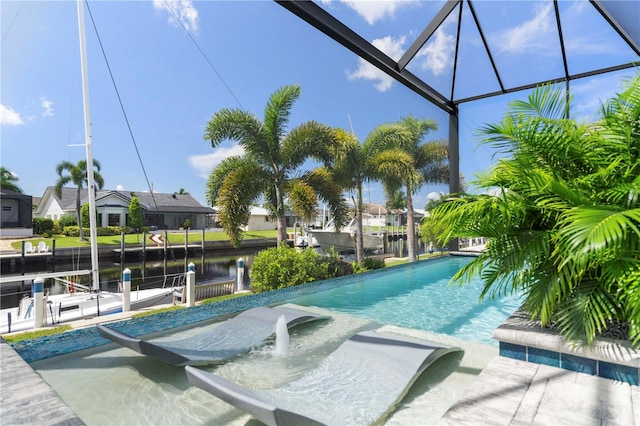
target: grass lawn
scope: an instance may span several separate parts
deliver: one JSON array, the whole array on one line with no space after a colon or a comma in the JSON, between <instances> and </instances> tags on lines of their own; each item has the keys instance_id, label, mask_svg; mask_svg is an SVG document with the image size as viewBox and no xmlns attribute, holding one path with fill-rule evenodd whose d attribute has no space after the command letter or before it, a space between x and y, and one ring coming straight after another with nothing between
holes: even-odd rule
<instances>
[{"instance_id":1,"label":"grass lawn","mask_svg":"<svg viewBox=\"0 0 640 426\"><path fill-rule=\"evenodd\" d=\"M16 250L21 250L22 241L31 241L35 247L42 240L51 247L53 238L56 242L56 248L81 247L90 245L88 241L84 242L80 241L78 237L67 237L62 235L58 235L50 239L40 238L34 238L11 242L11 246ZM276 238L277 230L269 230L267 231L250 231L244 234L244 239L272 238ZM114 236L98 236L98 246L112 245L119 246L121 243L121 235ZM185 231L172 231L168 233L168 240L171 245L177 245L184 244L185 238ZM224 241L228 240L227 235L221 231L205 231L205 241ZM127 234L125 237L125 244L129 245L142 244L142 234ZM202 231L189 231L188 238L189 243L200 243L202 240ZM155 244L148 240L147 245L153 245Z\"/></svg>"}]
</instances>

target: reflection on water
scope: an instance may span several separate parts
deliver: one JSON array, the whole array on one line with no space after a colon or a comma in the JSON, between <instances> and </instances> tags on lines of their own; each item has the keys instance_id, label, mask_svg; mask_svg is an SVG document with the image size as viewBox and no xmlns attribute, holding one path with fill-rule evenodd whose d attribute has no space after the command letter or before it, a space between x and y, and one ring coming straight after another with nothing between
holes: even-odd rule
<instances>
[{"instance_id":1,"label":"reflection on water","mask_svg":"<svg viewBox=\"0 0 640 426\"><path fill-rule=\"evenodd\" d=\"M244 250L212 251L193 254L187 259L173 256L166 259L129 260L123 264L109 260L100 262L100 289L104 291L117 291L122 275L122 271L127 268L131 270L132 290L146 288L171 287L178 284L178 278L186 271L188 263L194 263L196 272L196 283L236 278L236 263L238 258L242 257L245 261L245 272L244 277L245 287L249 282L249 272L257 249ZM0 289L0 300L2 309L16 306L23 295L31 293L31 281L17 281L13 283L1 284ZM56 271L70 271L91 269L90 260L76 262L56 262ZM53 295L65 292L65 286L52 279L45 279L45 291ZM44 263L40 266L32 267L25 274L47 273L51 272L51 266ZM73 277L73 281L85 285L89 285L89 275ZM16 279L19 280L20 274L16 273ZM4 277L11 275L2 273Z\"/></svg>"}]
</instances>

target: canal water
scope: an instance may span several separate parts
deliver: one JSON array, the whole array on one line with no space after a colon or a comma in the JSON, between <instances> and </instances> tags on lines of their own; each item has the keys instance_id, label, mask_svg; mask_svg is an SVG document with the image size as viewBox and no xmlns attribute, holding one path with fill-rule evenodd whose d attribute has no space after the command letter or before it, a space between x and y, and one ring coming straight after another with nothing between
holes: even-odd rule
<instances>
[{"instance_id":1,"label":"canal water","mask_svg":"<svg viewBox=\"0 0 640 426\"><path fill-rule=\"evenodd\" d=\"M114 256L101 256L99 264L100 290L105 291L118 291L124 269L131 269L132 290L149 288L172 287L184 284L178 281L187 269L188 263L195 263L196 283L237 279L237 260L243 257L245 270L244 275L244 286L249 289L250 281L249 277L253 259L261 248L235 249L189 252L188 257L183 256L184 251L176 255L170 249L167 258L141 259L135 256L127 258L124 263L114 260ZM0 309L16 307L23 295L30 294L32 281L21 281L21 266L10 268L3 267L2 277L15 276L17 281L0 285ZM64 260L58 259L55 264L55 272L87 270L91 269L90 259L75 259L71 255L71 259ZM401 240L389 241L389 253L397 257L403 257L407 255L406 241ZM40 264L30 264L23 270L26 275L52 272L52 266L44 261ZM66 286L49 277L45 282L45 293L58 294L65 292ZM66 279L89 286L89 276L74 276L70 274ZM348 261L354 260L354 255L345 254L343 258Z\"/></svg>"},{"instance_id":2,"label":"canal water","mask_svg":"<svg viewBox=\"0 0 640 426\"><path fill-rule=\"evenodd\" d=\"M178 282L186 270L189 263L194 263L196 272L196 283L236 279L237 260L243 257L245 270L245 285L248 289L250 267L259 248L232 250L199 251L195 253L190 252L188 257L168 255L166 259L151 259L141 260L135 257L122 263L115 261L111 258L104 260L100 257L99 268L100 289L104 291L118 291L123 271L128 268L131 272L132 290L150 288L171 287L184 284ZM17 281L0 285L0 301L1 309L16 307L24 294L30 294L32 281L21 281L20 267L15 270L2 270L3 279L14 275ZM92 269L90 260L71 260L63 261L59 258L56 262L55 268L56 272L87 270ZM63 293L67 287L53 279L45 279L45 293L56 294ZM43 261L41 265L32 265L25 269L25 274L49 273L53 271L50 265ZM71 272L66 279L85 285L89 285L89 276L74 276Z\"/></svg>"}]
</instances>

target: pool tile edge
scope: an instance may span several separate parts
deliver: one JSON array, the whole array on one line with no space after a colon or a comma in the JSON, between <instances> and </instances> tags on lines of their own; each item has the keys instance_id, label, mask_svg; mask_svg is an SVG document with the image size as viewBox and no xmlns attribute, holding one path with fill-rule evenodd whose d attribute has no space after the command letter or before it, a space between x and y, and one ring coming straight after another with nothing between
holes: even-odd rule
<instances>
[{"instance_id":1,"label":"pool tile edge","mask_svg":"<svg viewBox=\"0 0 640 426\"><path fill-rule=\"evenodd\" d=\"M629 342L605 338L597 339L592 347L567 341L554 330L542 329L536 324L530 321L528 315L520 309L510 317L494 331L493 336L499 343L500 355L533 363L548 365L620 381L638 386L640 379L640 351L633 349Z\"/></svg>"}]
</instances>

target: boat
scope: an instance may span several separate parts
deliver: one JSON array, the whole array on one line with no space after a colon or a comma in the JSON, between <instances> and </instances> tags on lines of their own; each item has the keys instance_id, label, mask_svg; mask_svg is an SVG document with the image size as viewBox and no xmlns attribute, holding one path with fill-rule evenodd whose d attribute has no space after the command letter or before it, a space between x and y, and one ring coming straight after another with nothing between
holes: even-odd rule
<instances>
[{"instance_id":1,"label":"boat","mask_svg":"<svg viewBox=\"0 0 640 426\"><path fill-rule=\"evenodd\" d=\"M55 280L68 284L65 293L44 296L44 300L42 317L44 326L56 326L74 321L123 312L124 293L103 291L94 292L88 287L60 277ZM25 295L17 307L3 309L0 314L0 333L18 332L34 329L35 311L35 300L33 296ZM172 304L176 288L156 288L134 291L130 292L130 310L136 310L162 304Z\"/></svg>"},{"instance_id":2,"label":"boat","mask_svg":"<svg viewBox=\"0 0 640 426\"><path fill-rule=\"evenodd\" d=\"M329 250L333 248L339 252L354 252L356 247L356 220L352 219L348 225L344 227L338 232L333 224L333 219L323 229L310 231L322 250ZM363 247L366 252L381 252L384 248L385 232L363 231Z\"/></svg>"},{"instance_id":3,"label":"boat","mask_svg":"<svg viewBox=\"0 0 640 426\"><path fill-rule=\"evenodd\" d=\"M311 235L311 231L307 231L307 235L301 235L296 237L294 244L295 247L300 248L305 248L310 247L315 248L319 248L320 246L316 238Z\"/></svg>"},{"instance_id":4,"label":"boat","mask_svg":"<svg viewBox=\"0 0 640 426\"><path fill-rule=\"evenodd\" d=\"M122 312L125 294L121 292L100 291L97 239L97 224L95 214L90 216L91 271L72 271L30 276L10 277L25 281L49 278L53 278L65 284L66 290L64 294L47 295L43 297L44 305L42 315L43 324L35 324L36 313L36 298L33 291L31 296L26 295L20 302L18 307L0 310L0 332L3 333L27 330L47 325L55 325L85 318ZM86 46L84 16L84 0L78 0L77 5L79 31L84 121L89 211L95 213L95 190L93 165L91 127L88 80L86 58ZM156 288L133 291L129 293L130 309L137 309L172 302L175 288ZM74 283L70 277L82 275L91 275L91 287ZM44 284L39 284L41 292ZM5 282L8 277L2 277ZM35 282L32 287L37 288Z\"/></svg>"}]
</instances>

